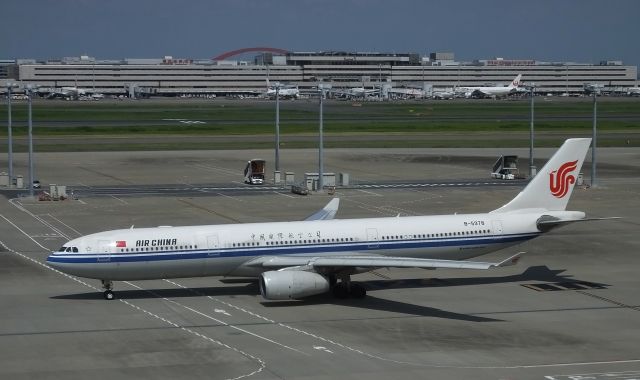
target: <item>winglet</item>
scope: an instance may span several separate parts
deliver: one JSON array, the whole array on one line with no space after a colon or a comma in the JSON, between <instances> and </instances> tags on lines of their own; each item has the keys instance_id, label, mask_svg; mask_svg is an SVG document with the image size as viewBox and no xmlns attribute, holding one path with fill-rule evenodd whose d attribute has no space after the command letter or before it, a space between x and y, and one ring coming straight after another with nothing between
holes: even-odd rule
<instances>
[{"instance_id":1,"label":"winglet","mask_svg":"<svg viewBox=\"0 0 640 380\"><path fill-rule=\"evenodd\" d=\"M520 252L516 254L494 265L494 267L503 267L516 265L521 258L522 256L525 252Z\"/></svg>"},{"instance_id":2,"label":"winglet","mask_svg":"<svg viewBox=\"0 0 640 380\"><path fill-rule=\"evenodd\" d=\"M305 221L324 220L329 220L334 218L338 210L339 206L339 198L334 198L322 209L311 215L305 219Z\"/></svg>"}]
</instances>

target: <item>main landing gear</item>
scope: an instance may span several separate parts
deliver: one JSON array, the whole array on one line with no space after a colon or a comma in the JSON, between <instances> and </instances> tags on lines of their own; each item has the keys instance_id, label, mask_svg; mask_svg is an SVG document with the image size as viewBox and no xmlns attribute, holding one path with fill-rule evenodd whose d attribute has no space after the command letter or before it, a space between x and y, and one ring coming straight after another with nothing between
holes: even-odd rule
<instances>
[{"instance_id":1,"label":"main landing gear","mask_svg":"<svg viewBox=\"0 0 640 380\"><path fill-rule=\"evenodd\" d=\"M113 284L111 280L102 280L102 288L106 290L103 293L104 298L107 300L112 300L116 297L115 296L112 290L113 286Z\"/></svg>"},{"instance_id":2,"label":"main landing gear","mask_svg":"<svg viewBox=\"0 0 640 380\"><path fill-rule=\"evenodd\" d=\"M332 292L335 298L344 299L348 297L356 298L360 299L366 297L366 289L361 285L357 283L352 283L349 275L339 276L341 282L332 281Z\"/></svg>"}]
</instances>

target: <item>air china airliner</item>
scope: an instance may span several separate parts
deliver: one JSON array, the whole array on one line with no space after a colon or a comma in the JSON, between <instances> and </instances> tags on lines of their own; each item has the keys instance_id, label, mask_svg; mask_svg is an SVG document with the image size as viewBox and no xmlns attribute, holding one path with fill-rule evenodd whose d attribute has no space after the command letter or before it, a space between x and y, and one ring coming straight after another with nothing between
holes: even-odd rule
<instances>
[{"instance_id":1,"label":"air china airliner","mask_svg":"<svg viewBox=\"0 0 640 380\"><path fill-rule=\"evenodd\" d=\"M565 211L591 140L585 137L567 140L540 171L515 198L503 206L488 213L351 219L334 219L340 199L334 199L323 208L303 221L125 229L90 234L70 241L48 257L47 264L67 274L102 280L105 299L114 299L113 281L118 281L213 276L258 277L262 297L271 300L296 299L332 291L336 297L365 297L365 287L350 281L350 275L380 268L447 268L488 269L513 265L518 261L520 253L496 263L466 260L530 240L557 227L573 222L589 220L582 211Z\"/></svg>"}]
</instances>

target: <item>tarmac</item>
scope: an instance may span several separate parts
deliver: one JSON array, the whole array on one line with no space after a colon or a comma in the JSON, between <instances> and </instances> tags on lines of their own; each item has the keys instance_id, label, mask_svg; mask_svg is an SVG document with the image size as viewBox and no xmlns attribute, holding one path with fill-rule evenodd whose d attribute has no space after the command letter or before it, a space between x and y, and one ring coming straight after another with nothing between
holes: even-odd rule
<instances>
[{"instance_id":1,"label":"tarmac","mask_svg":"<svg viewBox=\"0 0 640 380\"><path fill-rule=\"evenodd\" d=\"M104 301L98 281L69 277L44 265L48 253L76 236L115 228L295 220L302 219L322 207L332 198L326 194L298 196L285 189L244 194L226 190L162 195L125 191L140 186L211 184L241 188L243 166L250 158L265 157L271 170L273 151L205 151L89 153L46 153L37 155L37 177L43 184L54 183L79 188L107 187L125 189L119 193L81 196L74 200L41 202L6 191L7 199L0 201L0 324L0 378L7 379L310 379L631 379L640 377L640 308L637 269L640 265L640 215L640 153L637 149L611 148L599 150L597 187L581 186L575 190L568 208L586 211L590 217L619 216L623 219L572 224L524 244L483 257L486 261L500 260L518 251L527 252L517 266L482 272L458 270L382 269L353 277L368 289L368 296L361 300L337 300L327 294L300 301L264 301L255 283L241 279L204 278L124 282L115 282L116 301ZM349 173L353 183L366 184L384 182L487 180L490 167L500 153L519 154L521 168L527 167L527 149L327 149L324 171ZM336 194L342 199L338 218L483 212L497 208L517 194L522 184L510 186L402 188L338 188ZM294 171L299 181L303 173L318 171L316 150L281 150L282 171ZM536 149L538 168L556 149ZM26 156L16 154L16 173L25 174ZM590 184L590 156L583 169L586 184Z\"/></svg>"}]
</instances>

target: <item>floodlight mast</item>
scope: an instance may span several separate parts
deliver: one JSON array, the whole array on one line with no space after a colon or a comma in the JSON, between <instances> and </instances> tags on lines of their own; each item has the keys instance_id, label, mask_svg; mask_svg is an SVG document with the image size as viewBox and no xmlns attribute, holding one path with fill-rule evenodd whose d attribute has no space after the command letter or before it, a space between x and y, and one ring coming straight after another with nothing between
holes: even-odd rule
<instances>
[{"instance_id":1,"label":"floodlight mast","mask_svg":"<svg viewBox=\"0 0 640 380\"><path fill-rule=\"evenodd\" d=\"M275 134L275 171L280 171L280 128L279 123L280 121L279 96L280 83L276 83L275 86L276 108Z\"/></svg>"},{"instance_id":2,"label":"floodlight mast","mask_svg":"<svg viewBox=\"0 0 640 380\"><path fill-rule=\"evenodd\" d=\"M33 85L29 84L26 88L27 97L28 103L28 154L29 176L29 194L32 198L34 195L34 190L33 186L34 180L34 173L33 150L33 136L32 129L33 131L32 120L32 105Z\"/></svg>"},{"instance_id":3,"label":"floodlight mast","mask_svg":"<svg viewBox=\"0 0 640 380\"><path fill-rule=\"evenodd\" d=\"M597 130L597 95L601 86L597 85L592 85L593 93L593 116L592 139L592 157L591 180L591 187L597 187L596 164Z\"/></svg>"},{"instance_id":4,"label":"floodlight mast","mask_svg":"<svg viewBox=\"0 0 640 380\"><path fill-rule=\"evenodd\" d=\"M529 161L529 174L530 178L536 175L534 172L535 171L534 160L534 152L533 154L534 148L534 105L535 87L535 83L531 83L529 86L530 92L530 138Z\"/></svg>"},{"instance_id":5,"label":"floodlight mast","mask_svg":"<svg viewBox=\"0 0 640 380\"><path fill-rule=\"evenodd\" d=\"M319 86L320 94L320 98L319 129L319 157L318 164L319 162L318 175L318 186L317 191L322 192L324 187L323 174L323 113L323 108L324 88L321 86Z\"/></svg>"},{"instance_id":6,"label":"floodlight mast","mask_svg":"<svg viewBox=\"0 0 640 380\"><path fill-rule=\"evenodd\" d=\"M17 87L18 85L12 82L6 82L7 92L7 99L8 121L8 129L7 133L8 141L8 169L9 183L9 187L13 187L13 180L14 176L13 169L13 157L12 124L12 91L13 87Z\"/></svg>"}]
</instances>

